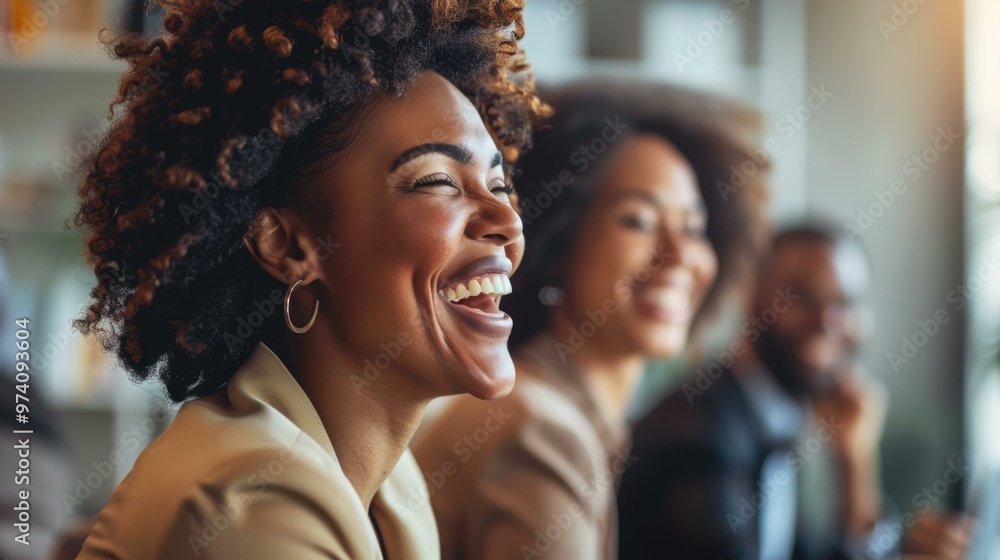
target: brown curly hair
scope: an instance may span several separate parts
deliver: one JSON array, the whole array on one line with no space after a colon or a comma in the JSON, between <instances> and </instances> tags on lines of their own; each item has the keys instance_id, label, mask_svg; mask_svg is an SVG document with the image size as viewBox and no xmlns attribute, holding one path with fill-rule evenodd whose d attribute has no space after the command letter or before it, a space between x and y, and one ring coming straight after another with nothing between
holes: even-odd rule
<instances>
[{"instance_id":1,"label":"brown curly hair","mask_svg":"<svg viewBox=\"0 0 1000 560\"><path fill-rule=\"evenodd\" d=\"M247 338L231 336L238 318L254 313L254 295L285 287L262 272L241 242L261 208L290 205L315 176L317 165L351 144L366 106L381 92L399 98L419 71L434 70L458 87L476 105L509 164L530 144L532 125L549 110L534 94L531 76L515 80L527 66L516 42L524 35L521 0L162 0L164 32L151 37L129 34L105 42L114 56L129 61L110 111L115 118L100 146L81 165L80 206L71 221L87 235L86 247L97 278L89 307L73 324L86 335L94 335L137 382L157 376L175 402L219 391L267 330L267 325ZM147 85L149 75L158 76L159 83Z\"/></svg>"}]
</instances>

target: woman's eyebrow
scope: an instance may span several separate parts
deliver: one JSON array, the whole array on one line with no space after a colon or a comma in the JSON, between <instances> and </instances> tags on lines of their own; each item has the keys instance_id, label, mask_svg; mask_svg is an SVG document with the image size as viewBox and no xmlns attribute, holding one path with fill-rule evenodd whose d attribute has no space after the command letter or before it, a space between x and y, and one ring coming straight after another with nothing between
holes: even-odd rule
<instances>
[{"instance_id":1,"label":"woman's eyebrow","mask_svg":"<svg viewBox=\"0 0 1000 560\"><path fill-rule=\"evenodd\" d=\"M660 201L653 195L645 190L629 188L630 189L624 189L616 193L607 200L608 205L618 202L620 200L633 198L645 202L654 207L659 208L661 205Z\"/></svg>"},{"instance_id":2,"label":"woman's eyebrow","mask_svg":"<svg viewBox=\"0 0 1000 560\"><path fill-rule=\"evenodd\" d=\"M620 191L614 194L606 203L611 204L623 199L633 198L643 201L659 209L663 204L656 196L649 192L638 188L628 188ZM686 210L693 213L707 213L707 210L703 202L699 200L694 200L687 206Z\"/></svg>"},{"instance_id":3,"label":"woman's eyebrow","mask_svg":"<svg viewBox=\"0 0 1000 560\"><path fill-rule=\"evenodd\" d=\"M473 160L474 156L471 151L463 147L457 145L446 143L426 143L414 147L404 152L395 159L389 170L390 173L402 165L417 158L433 153L437 153L442 154L463 164L468 164ZM503 163L503 156L498 150L494 155L489 168L497 167Z\"/></svg>"},{"instance_id":4,"label":"woman's eyebrow","mask_svg":"<svg viewBox=\"0 0 1000 560\"><path fill-rule=\"evenodd\" d=\"M389 170L390 173L402 165L417 158L434 153L442 154L461 163L467 164L473 160L473 154L469 150L457 145L445 143L426 143L414 147L404 152L395 159Z\"/></svg>"}]
</instances>

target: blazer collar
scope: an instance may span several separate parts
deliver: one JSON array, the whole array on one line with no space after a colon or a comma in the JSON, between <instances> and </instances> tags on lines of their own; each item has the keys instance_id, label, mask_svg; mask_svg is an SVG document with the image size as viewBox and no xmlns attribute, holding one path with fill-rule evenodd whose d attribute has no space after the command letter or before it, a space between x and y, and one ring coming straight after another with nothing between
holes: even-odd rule
<instances>
[{"instance_id":1,"label":"blazer collar","mask_svg":"<svg viewBox=\"0 0 1000 560\"><path fill-rule=\"evenodd\" d=\"M330 473L348 485L360 515L370 514L378 525L381 539L390 560L416 560L440 556L440 546L437 527L424 477L411 451L407 448L385 481L374 495L369 512L364 512L363 504L342 471ZM274 352L263 341L259 343L230 380L227 392L230 402L238 408L270 407L286 417L321 446L339 468L335 450L317 411L299 383ZM370 538L379 540L372 527Z\"/></svg>"},{"instance_id":2,"label":"blazer collar","mask_svg":"<svg viewBox=\"0 0 1000 560\"><path fill-rule=\"evenodd\" d=\"M317 411L299 383L274 352L264 342L258 342L256 347L231 379L227 391L231 402L238 404L249 399L258 401L276 410L286 417L318 443L336 460L336 453Z\"/></svg>"}]
</instances>

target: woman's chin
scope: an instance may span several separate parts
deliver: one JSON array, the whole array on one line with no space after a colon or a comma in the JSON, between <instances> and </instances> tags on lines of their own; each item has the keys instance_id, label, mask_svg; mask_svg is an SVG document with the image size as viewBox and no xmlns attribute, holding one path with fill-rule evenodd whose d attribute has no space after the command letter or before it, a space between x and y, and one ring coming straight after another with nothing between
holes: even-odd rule
<instances>
[{"instance_id":1,"label":"woman's chin","mask_svg":"<svg viewBox=\"0 0 1000 560\"><path fill-rule=\"evenodd\" d=\"M492 364L489 369L470 369L464 372L458 372L459 378L458 382L461 391L467 393L476 398L484 400L494 400L504 397L510 393L514 386L516 374L513 363L509 357L501 364Z\"/></svg>"},{"instance_id":2,"label":"woman's chin","mask_svg":"<svg viewBox=\"0 0 1000 560\"><path fill-rule=\"evenodd\" d=\"M640 346L644 348L643 353L650 359L671 359L683 353L688 340L688 338L686 330L676 329L669 329L658 333L657 336L647 337Z\"/></svg>"}]
</instances>

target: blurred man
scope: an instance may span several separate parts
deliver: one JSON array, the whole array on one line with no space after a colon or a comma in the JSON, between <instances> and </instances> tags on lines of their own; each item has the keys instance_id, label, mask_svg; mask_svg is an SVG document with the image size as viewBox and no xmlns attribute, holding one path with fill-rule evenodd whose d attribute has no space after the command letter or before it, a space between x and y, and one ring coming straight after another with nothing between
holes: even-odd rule
<instances>
[{"instance_id":1,"label":"blurred man","mask_svg":"<svg viewBox=\"0 0 1000 560\"><path fill-rule=\"evenodd\" d=\"M622 558L856 558L875 558L895 553L897 535L878 533L878 543L872 541L883 515L877 446L881 436L886 407L885 392L881 385L857 372L854 361L863 329L859 301L870 284L866 258L856 246L818 228L801 227L783 232L774 239L770 259L763 264L741 340L733 343L714 363L700 369L698 376L662 401L636 428L634 453L639 460L624 476L620 497ZM834 528L825 535L809 535L802 525L803 473L820 456L832 458L836 481Z\"/></svg>"}]
</instances>

